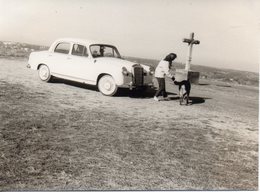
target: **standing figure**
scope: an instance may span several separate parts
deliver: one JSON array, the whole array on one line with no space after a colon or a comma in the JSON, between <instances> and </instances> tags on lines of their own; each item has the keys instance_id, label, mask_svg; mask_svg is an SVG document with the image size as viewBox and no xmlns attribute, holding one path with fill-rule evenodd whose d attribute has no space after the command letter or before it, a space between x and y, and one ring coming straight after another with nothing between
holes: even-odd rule
<instances>
[{"instance_id":1,"label":"standing figure","mask_svg":"<svg viewBox=\"0 0 260 192\"><path fill-rule=\"evenodd\" d=\"M171 67L172 65L172 61L176 59L177 57L178 56L174 53L170 53L170 54L166 56L163 60L160 61L155 70L155 76L158 82L159 86L159 88L155 94L154 99L155 101L159 101L159 98L157 98L161 95L163 96L164 100L168 99L167 97L167 93L165 87L165 76L167 76L173 80L173 82L175 78L174 77L170 72Z\"/></svg>"}]
</instances>

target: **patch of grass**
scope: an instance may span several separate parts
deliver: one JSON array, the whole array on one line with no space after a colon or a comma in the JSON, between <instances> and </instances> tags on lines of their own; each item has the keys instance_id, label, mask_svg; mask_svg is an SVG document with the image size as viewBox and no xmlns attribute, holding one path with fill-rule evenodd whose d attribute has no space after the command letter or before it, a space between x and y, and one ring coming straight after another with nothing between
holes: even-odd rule
<instances>
[{"instance_id":1,"label":"patch of grass","mask_svg":"<svg viewBox=\"0 0 260 192\"><path fill-rule=\"evenodd\" d=\"M258 146L251 143L240 143L235 134L231 130L215 129L208 120L199 124L195 122L188 116L182 119L175 117L167 122L155 119L134 116L130 118L122 116L116 112L98 109L92 110L86 107L76 108L55 105L48 99L48 95L33 91L17 84L11 84L5 81L0 81L0 139L0 183L1 189L24 190L61 189L116 190L122 189L129 190L176 190L187 189L212 190L239 190L248 189L255 190L257 186L257 156Z\"/></svg>"}]
</instances>

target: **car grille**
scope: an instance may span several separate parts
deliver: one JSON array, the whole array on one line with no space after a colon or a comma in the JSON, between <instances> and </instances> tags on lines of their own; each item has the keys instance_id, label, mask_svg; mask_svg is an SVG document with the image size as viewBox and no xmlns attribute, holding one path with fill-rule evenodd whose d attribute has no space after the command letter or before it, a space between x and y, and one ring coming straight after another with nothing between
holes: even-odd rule
<instances>
[{"instance_id":1,"label":"car grille","mask_svg":"<svg viewBox=\"0 0 260 192\"><path fill-rule=\"evenodd\" d=\"M143 73L143 69L140 65L136 65L134 66L133 67L133 84L136 86L142 86L143 84L143 78L144 80Z\"/></svg>"}]
</instances>

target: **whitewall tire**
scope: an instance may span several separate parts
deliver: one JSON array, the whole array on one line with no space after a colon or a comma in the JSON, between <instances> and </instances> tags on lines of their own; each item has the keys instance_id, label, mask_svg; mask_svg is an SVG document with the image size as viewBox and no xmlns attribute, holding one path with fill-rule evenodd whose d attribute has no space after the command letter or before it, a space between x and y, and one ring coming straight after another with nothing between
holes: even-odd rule
<instances>
[{"instance_id":1,"label":"whitewall tire","mask_svg":"<svg viewBox=\"0 0 260 192\"><path fill-rule=\"evenodd\" d=\"M52 77L50 73L50 71L48 67L49 66L43 65L42 64L39 68L38 72L39 78L43 81L48 82L50 81Z\"/></svg>"},{"instance_id":2,"label":"whitewall tire","mask_svg":"<svg viewBox=\"0 0 260 192\"><path fill-rule=\"evenodd\" d=\"M115 95L118 89L118 87L115 82L112 76L108 75L105 75L101 77L98 82L98 88L100 92L104 95L108 96L112 96Z\"/></svg>"}]
</instances>

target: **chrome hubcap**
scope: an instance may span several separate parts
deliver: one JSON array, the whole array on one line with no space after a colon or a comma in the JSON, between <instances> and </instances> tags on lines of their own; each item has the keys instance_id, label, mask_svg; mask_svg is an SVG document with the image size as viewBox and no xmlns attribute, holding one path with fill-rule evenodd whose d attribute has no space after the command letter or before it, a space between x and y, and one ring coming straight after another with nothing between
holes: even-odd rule
<instances>
[{"instance_id":1,"label":"chrome hubcap","mask_svg":"<svg viewBox=\"0 0 260 192\"><path fill-rule=\"evenodd\" d=\"M45 66L44 66L40 68L39 74L41 79L46 80L49 76L49 72L47 67Z\"/></svg>"},{"instance_id":2,"label":"chrome hubcap","mask_svg":"<svg viewBox=\"0 0 260 192\"><path fill-rule=\"evenodd\" d=\"M111 83L110 82L106 82L104 83L104 87L106 90L110 90L111 88Z\"/></svg>"}]
</instances>

